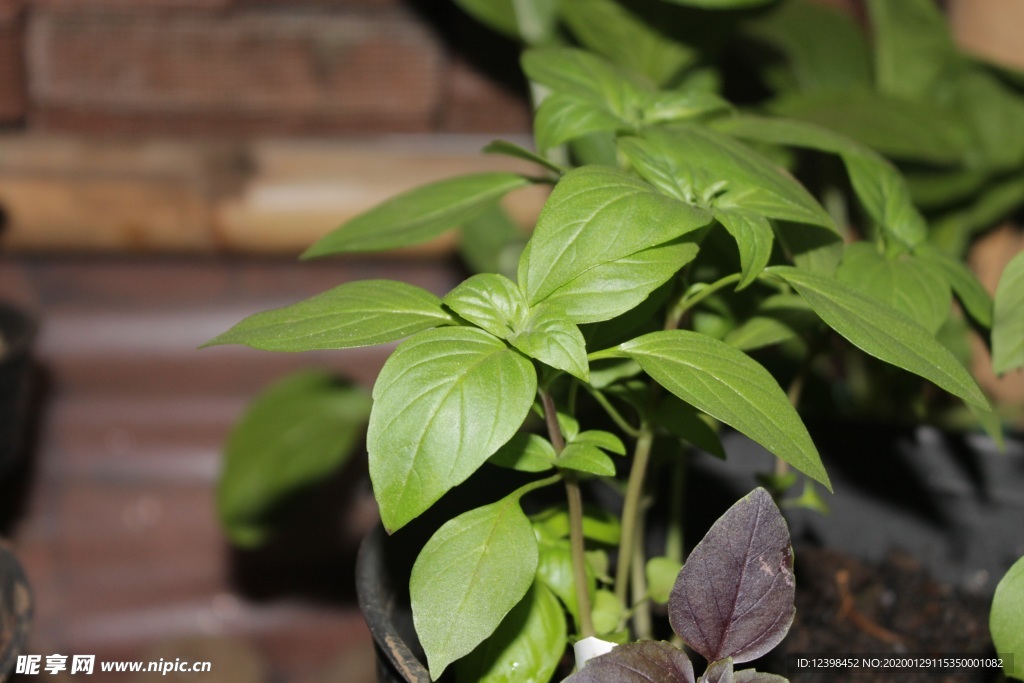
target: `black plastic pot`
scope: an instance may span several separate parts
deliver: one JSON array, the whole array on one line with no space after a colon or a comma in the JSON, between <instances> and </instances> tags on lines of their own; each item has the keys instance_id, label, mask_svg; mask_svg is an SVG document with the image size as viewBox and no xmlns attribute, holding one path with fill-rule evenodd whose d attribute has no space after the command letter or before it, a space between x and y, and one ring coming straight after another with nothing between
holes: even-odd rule
<instances>
[{"instance_id":1,"label":"black plastic pot","mask_svg":"<svg viewBox=\"0 0 1024 683\"><path fill-rule=\"evenodd\" d=\"M4 681L14 666L18 654L24 646L27 639L32 613L32 600L26 577L16 557L6 544L0 542L0 681Z\"/></svg>"},{"instance_id":2,"label":"black plastic pot","mask_svg":"<svg viewBox=\"0 0 1024 683\"><path fill-rule=\"evenodd\" d=\"M360 607L374 638L377 651L377 679L379 683L430 683L430 676L423 663L425 657L416 638L408 596L408 578L412 560L402 546L391 541L379 525L364 539L358 555L356 575L357 589Z\"/></svg>"},{"instance_id":3,"label":"black plastic pot","mask_svg":"<svg viewBox=\"0 0 1024 683\"><path fill-rule=\"evenodd\" d=\"M25 431L24 427L29 391L30 367L30 350L35 331L35 324L32 318L25 313L8 305L0 303L0 482L13 469L22 454L21 446Z\"/></svg>"}]
</instances>

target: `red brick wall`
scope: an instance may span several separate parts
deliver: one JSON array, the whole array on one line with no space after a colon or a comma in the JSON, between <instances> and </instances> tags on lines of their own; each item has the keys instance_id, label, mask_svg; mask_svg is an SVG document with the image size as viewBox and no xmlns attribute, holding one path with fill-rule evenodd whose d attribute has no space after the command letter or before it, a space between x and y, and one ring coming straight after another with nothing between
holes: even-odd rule
<instances>
[{"instance_id":1,"label":"red brick wall","mask_svg":"<svg viewBox=\"0 0 1024 683\"><path fill-rule=\"evenodd\" d=\"M23 53L23 9L21 0L0 0L0 125L9 124L19 121L24 115L26 106Z\"/></svg>"},{"instance_id":2,"label":"red brick wall","mask_svg":"<svg viewBox=\"0 0 1024 683\"><path fill-rule=\"evenodd\" d=\"M444 20L421 16L406 0L0 0L0 125L21 121L34 130L80 133L263 135L402 132L516 132L528 129L528 110L523 93L482 73L440 35ZM422 5L420 12L452 12L448 1Z\"/></svg>"}]
</instances>

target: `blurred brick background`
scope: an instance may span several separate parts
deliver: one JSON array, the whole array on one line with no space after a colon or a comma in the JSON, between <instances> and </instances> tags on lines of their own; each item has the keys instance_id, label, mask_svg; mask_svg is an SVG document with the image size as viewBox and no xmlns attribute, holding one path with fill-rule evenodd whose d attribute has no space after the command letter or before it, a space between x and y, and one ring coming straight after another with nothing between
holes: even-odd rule
<instances>
[{"instance_id":1,"label":"blurred brick background","mask_svg":"<svg viewBox=\"0 0 1024 683\"><path fill-rule=\"evenodd\" d=\"M482 30L454 11L449 3L388 0L0 0L0 123L49 132L265 135L385 132L502 132L527 130L527 106L515 87L497 80L487 66L471 65L464 57L466 40L484 40ZM513 51L506 46L504 74L514 73Z\"/></svg>"}]
</instances>

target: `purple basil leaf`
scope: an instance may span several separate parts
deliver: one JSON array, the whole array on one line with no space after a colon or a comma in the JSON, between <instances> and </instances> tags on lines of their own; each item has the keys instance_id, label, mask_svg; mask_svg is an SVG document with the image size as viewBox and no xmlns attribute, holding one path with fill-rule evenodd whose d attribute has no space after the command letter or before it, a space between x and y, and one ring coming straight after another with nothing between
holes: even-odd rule
<instances>
[{"instance_id":1,"label":"purple basil leaf","mask_svg":"<svg viewBox=\"0 0 1024 683\"><path fill-rule=\"evenodd\" d=\"M747 669L736 671L734 675L734 683L789 683L788 679L782 676L768 673L759 672L753 669Z\"/></svg>"},{"instance_id":2,"label":"purple basil leaf","mask_svg":"<svg viewBox=\"0 0 1024 683\"><path fill-rule=\"evenodd\" d=\"M795 583L792 568L793 557L788 528L772 498L763 488L758 488L731 507L712 527L706 536L693 550L678 577L669 601L669 616L672 627L690 647L712 663L730 656L735 663L750 661L768 652L784 638L794 618Z\"/></svg>"},{"instance_id":3,"label":"purple basil leaf","mask_svg":"<svg viewBox=\"0 0 1024 683\"><path fill-rule=\"evenodd\" d=\"M695 683L695 677L691 663L683 651L666 642L642 641L617 646L612 651L589 660L580 671L566 679L563 683Z\"/></svg>"},{"instance_id":4,"label":"purple basil leaf","mask_svg":"<svg viewBox=\"0 0 1024 683\"><path fill-rule=\"evenodd\" d=\"M726 659L711 663L700 680L700 683L735 683L733 665L733 661L730 657Z\"/></svg>"}]
</instances>

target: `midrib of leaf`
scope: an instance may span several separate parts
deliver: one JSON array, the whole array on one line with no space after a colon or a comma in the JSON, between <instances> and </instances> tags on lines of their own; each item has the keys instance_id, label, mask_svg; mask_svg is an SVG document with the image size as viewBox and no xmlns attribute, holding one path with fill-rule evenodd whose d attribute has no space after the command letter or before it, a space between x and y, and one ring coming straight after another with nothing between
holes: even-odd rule
<instances>
[{"instance_id":1,"label":"midrib of leaf","mask_svg":"<svg viewBox=\"0 0 1024 683\"><path fill-rule=\"evenodd\" d=\"M590 214L568 224L571 229L576 229L570 236L566 235L567 230L559 230L558 237L567 247L561 250L548 269L546 274L540 281L537 286L533 287L534 291L542 291L545 284L551 279L551 275L571 254L574 248L575 240L594 220L598 213L613 205L629 199L635 196L640 192L622 193L593 209ZM595 188L594 191L599 191L607 188ZM604 262L612 261L617 259L611 258ZM582 191L573 196L583 195ZM604 252L607 253L607 247Z\"/></svg>"},{"instance_id":2,"label":"midrib of leaf","mask_svg":"<svg viewBox=\"0 0 1024 683\"><path fill-rule=\"evenodd\" d=\"M819 292L813 285L809 286L800 281L799 286L794 286L805 298L810 297L818 300L823 308L842 311L846 315L839 315L847 325L858 328L868 336L880 347L892 350L891 339L879 326L872 324L870 318L863 316L853 308L844 305L841 300L834 300ZM982 403L961 396L964 400L977 406L988 409L987 403L976 387L963 384L947 370L944 364L940 365L918 353L914 347L899 341L899 348L919 362L939 370L948 382L956 387L965 395L976 399L980 396ZM904 320L899 315L890 321L904 331L918 326L930 338L935 339L926 330L915 322ZM858 296L866 298L870 302L874 300L857 292L853 292ZM873 356L874 354L854 343L854 345ZM915 370L907 370L915 374L920 374ZM952 363L958 363L953 358ZM951 359L945 359L947 363Z\"/></svg>"},{"instance_id":3,"label":"midrib of leaf","mask_svg":"<svg viewBox=\"0 0 1024 683\"><path fill-rule=\"evenodd\" d=\"M685 360L660 354L649 353L648 356L654 356L670 363L679 363L696 372L698 381L720 401L729 405L730 401L724 398L711 387L719 387L724 388L728 394L737 394L748 400L753 408L752 414L761 428L767 428L770 432L775 424L768 414L759 409L757 402L749 399L748 395L741 391L734 389L724 382L710 384L708 380L717 378L699 366ZM704 351L690 351L689 357L708 357L718 361L724 361L727 365L730 359ZM725 370L720 372L716 371L716 375L739 380L738 384L742 385L748 379L745 375ZM803 452L798 443L789 437L785 430L779 429L778 431L796 452Z\"/></svg>"},{"instance_id":4,"label":"midrib of leaf","mask_svg":"<svg viewBox=\"0 0 1024 683\"><path fill-rule=\"evenodd\" d=\"M475 584L480 571L481 561L491 544L499 526L499 522L503 520L510 510L510 505L518 505L519 498L514 497L502 503L501 510L495 519L485 543L478 552L478 560L475 564L469 585ZM445 651L450 647L450 642L453 636L453 630L450 625L445 631L444 640ZM455 613L460 614L470 591L465 590ZM455 564L464 564L464 558L456 558ZM469 532L467 528L461 535ZM455 621L448 622L453 626Z\"/></svg>"},{"instance_id":5,"label":"midrib of leaf","mask_svg":"<svg viewBox=\"0 0 1024 683\"><path fill-rule=\"evenodd\" d=\"M406 485L412 475L420 476L416 472L416 464L424 455L422 448L422 437L430 428L444 404L457 388L463 397L463 384L468 376L479 366L492 360L497 353L504 353L511 350L507 347L502 346L483 356L468 366L464 372L453 381L446 391L442 392L430 410L429 416L418 433L418 437L415 442L416 446L402 482L402 489L395 507L401 508L409 489ZM459 454L464 455L463 440L466 436L465 430L460 430ZM449 477L461 461L461 458L454 458L448 473ZM389 428L392 424L404 414L403 410L387 423L385 429ZM501 413L501 410L493 410L492 427ZM411 401L406 405L411 405L420 398L427 395L430 391L421 393L417 399ZM443 386L446 381L441 381L433 386L431 391ZM460 400L460 418L464 417L465 413ZM496 397L500 408L502 400L500 392Z\"/></svg>"}]
</instances>

